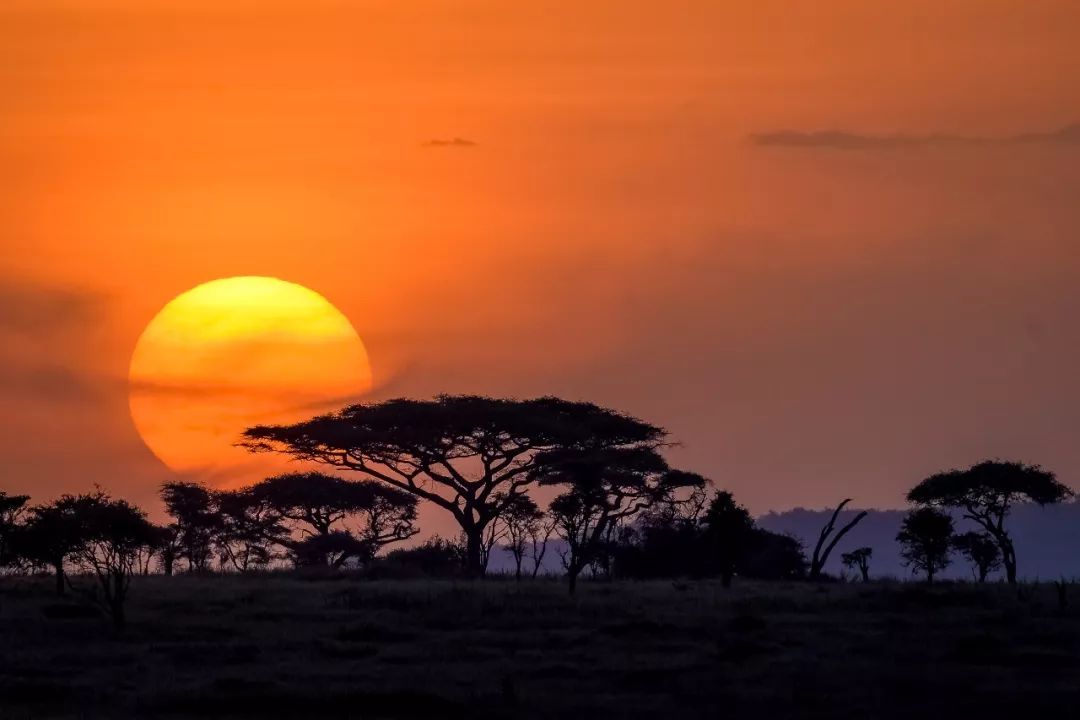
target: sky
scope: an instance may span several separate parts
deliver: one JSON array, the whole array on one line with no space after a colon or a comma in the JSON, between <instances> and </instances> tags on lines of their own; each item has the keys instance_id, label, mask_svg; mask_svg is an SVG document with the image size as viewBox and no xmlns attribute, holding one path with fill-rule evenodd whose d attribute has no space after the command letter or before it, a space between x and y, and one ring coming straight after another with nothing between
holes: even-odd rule
<instances>
[{"instance_id":1,"label":"sky","mask_svg":"<svg viewBox=\"0 0 1080 720\"><path fill-rule=\"evenodd\" d=\"M676 465L705 474L756 512L830 505L847 496L862 506L898 507L907 488L932 472L996 456L1040 463L1080 489L1080 5L1073 0L913 0L906 2L759 0L589 3L416 0L397 2L130 0L5 0L0 9L0 364L2 487L42 499L99 485L150 506L159 483L174 477L141 442L128 412L128 366L139 335L165 303L202 282L238 275L274 276L316 290L348 317L366 345L375 385L369 399L465 392L526 397L550 394L597 401L663 425L680 444L669 456Z\"/></svg>"}]
</instances>

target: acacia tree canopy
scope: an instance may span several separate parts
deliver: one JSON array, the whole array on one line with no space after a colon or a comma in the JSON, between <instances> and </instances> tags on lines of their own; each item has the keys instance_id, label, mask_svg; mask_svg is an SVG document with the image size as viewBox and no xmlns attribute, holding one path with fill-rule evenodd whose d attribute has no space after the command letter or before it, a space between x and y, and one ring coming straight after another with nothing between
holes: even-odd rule
<instances>
[{"instance_id":1,"label":"acacia tree canopy","mask_svg":"<svg viewBox=\"0 0 1080 720\"><path fill-rule=\"evenodd\" d=\"M979 463L965 470L952 470L930 476L921 482L908 493L908 500L917 504L963 510L965 518L973 521L983 528L998 544L1008 581L1015 584L1017 578L1016 555L1012 540L1004 524L1013 504L1020 502L1032 502L1042 505L1060 502L1073 494L1069 488L1058 481L1054 474L1036 465L1028 465L1018 462L991 460Z\"/></svg>"},{"instance_id":2,"label":"acacia tree canopy","mask_svg":"<svg viewBox=\"0 0 1080 720\"><path fill-rule=\"evenodd\" d=\"M535 472L540 485L562 485L568 488L551 502L550 510L569 549L564 561L568 573L570 592L575 592L577 577L583 569L596 560L599 552L611 538L611 534L619 525L646 509L658 504L676 502L678 490L703 488L707 481L699 475L670 469L654 447L637 446L628 448L576 449L551 451L542 457L542 469Z\"/></svg>"},{"instance_id":3,"label":"acacia tree canopy","mask_svg":"<svg viewBox=\"0 0 1080 720\"><path fill-rule=\"evenodd\" d=\"M453 516L466 536L468 569L475 575L482 571L482 537L484 529L499 515L503 504L535 482L545 452L557 449L598 449L660 444L666 434L661 428L593 404L548 397L526 400L444 395L430 400L395 399L384 402L352 405L336 412L291 425L257 426L246 429L239 444L254 452L279 452L297 458L355 471L435 504Z\"/></svg>"}]
</instances>

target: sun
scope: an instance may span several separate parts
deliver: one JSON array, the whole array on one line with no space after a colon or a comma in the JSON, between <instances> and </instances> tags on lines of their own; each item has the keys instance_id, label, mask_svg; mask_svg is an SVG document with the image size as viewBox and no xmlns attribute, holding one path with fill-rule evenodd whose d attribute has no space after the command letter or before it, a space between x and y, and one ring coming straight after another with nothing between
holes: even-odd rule
<instances>
[{"instance_id":1,"label":"sun","mask_svg":"<svg viewBox=\"0 0 1080 720\"><path fill-rule=\"evenodd\" d=\"M244 472L254 470L255 459L234 445L243 429L253 424L287 422L302 419L357 398L372 387L372 375L365 346L349 320L325 298L306 287L274 278L248 276L212 280L183 293L168 303L148 324L134 349L129 372L129 404L134 425L150 450L172 470L222 484L240 481Z\"/></svg>"}]
</instances>

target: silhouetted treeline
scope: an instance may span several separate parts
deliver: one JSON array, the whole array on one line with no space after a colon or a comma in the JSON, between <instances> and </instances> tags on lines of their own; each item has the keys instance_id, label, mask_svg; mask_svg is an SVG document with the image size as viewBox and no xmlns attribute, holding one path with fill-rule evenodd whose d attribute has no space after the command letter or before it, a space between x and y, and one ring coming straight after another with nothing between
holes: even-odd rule
<instances>
[{"instance_id":1,"label":"silhouetted treeline","mask_svg":"<svg viewBox=\"0 0 1080 720\"><path fill-rule=\"evenodd\" d=\"M30 497L0 494L0 569L52 572L58 595L72 588L71 572L96 579L96 590L78 589L103 607L120 627L132 576L153 572L242 572L287 567L331 573L346 568L381 577L483 577L496 549L510 553L516 579L537 575L554 547L573 594L582 575L610 578L717 577L726 588L738 577L769 579L819 578L830 555L868 513L844 514L849 498L839 504L820 528L809 560L799 539L761 527L728 491L714 490L703 476L670 467L662 454L668 435L659 427L596 405L550 398L522 401L466 396L442 396L430 401L400 400L357 406L290 426L255 427L246 431L243 442L251 451L272 451L340 469L352 478L317 472L283 473L234 490L215 489L186 481L162 485L161 498L170 521L157 527L142 510L100 491L30 506ZM906 564L931 581L959 555L969 561L981 581L1001 567L1008 581L1016 583L1018 560L1007 518L1017 504L1055 505L1073 493L1045 469L1016 462L985 461L969 468L936 474L915 485L907 496L913 507L896 535ZM442 508L462 531L457 539L434 538L413 548L384 549L417 535L416 518L420 501ZM842 563L869 581L874 550L868 546L840 549ZM558 492L544 509L531 497L533 488L554 487ZM950 512L961 514L976 529L957 534Z\"/></svg>"}]
</instances>

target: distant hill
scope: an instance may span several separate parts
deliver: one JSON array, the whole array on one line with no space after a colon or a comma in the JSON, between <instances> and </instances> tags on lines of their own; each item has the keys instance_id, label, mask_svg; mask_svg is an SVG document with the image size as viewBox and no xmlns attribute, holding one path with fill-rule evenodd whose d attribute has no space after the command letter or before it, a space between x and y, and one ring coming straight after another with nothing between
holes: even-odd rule
<instances>
[{"instance_id":1,"label":"distant hill","mask_svg":"<svg viewBox=\"0 0 1080 720\"><path fill-rule=\"evenodd\" d=\"M1033 505L1017 506L1006 522L1016 545L1019 575L1025 579L1080 578L1080 503L1070 502L1043 508ZM903 566L896 538L905 510L873 510L836 546L825 571L835 575L841 572L840 554L861 546L870 546L874 552L871 568L872 576L906 578L912 573ZM760 526L771 531L792 534L803 541L808 555L812 551L820 530L831 514L832 509L812 510L798 508L789 511L768 513L757 519ZM970 567L958 556L943 576L952 578L970 577ZM975 528L974 524L957 516L957 530L961 532ZM838 526L851 519L859 509L842 511Z\"/></svg>"}]
</instances>

